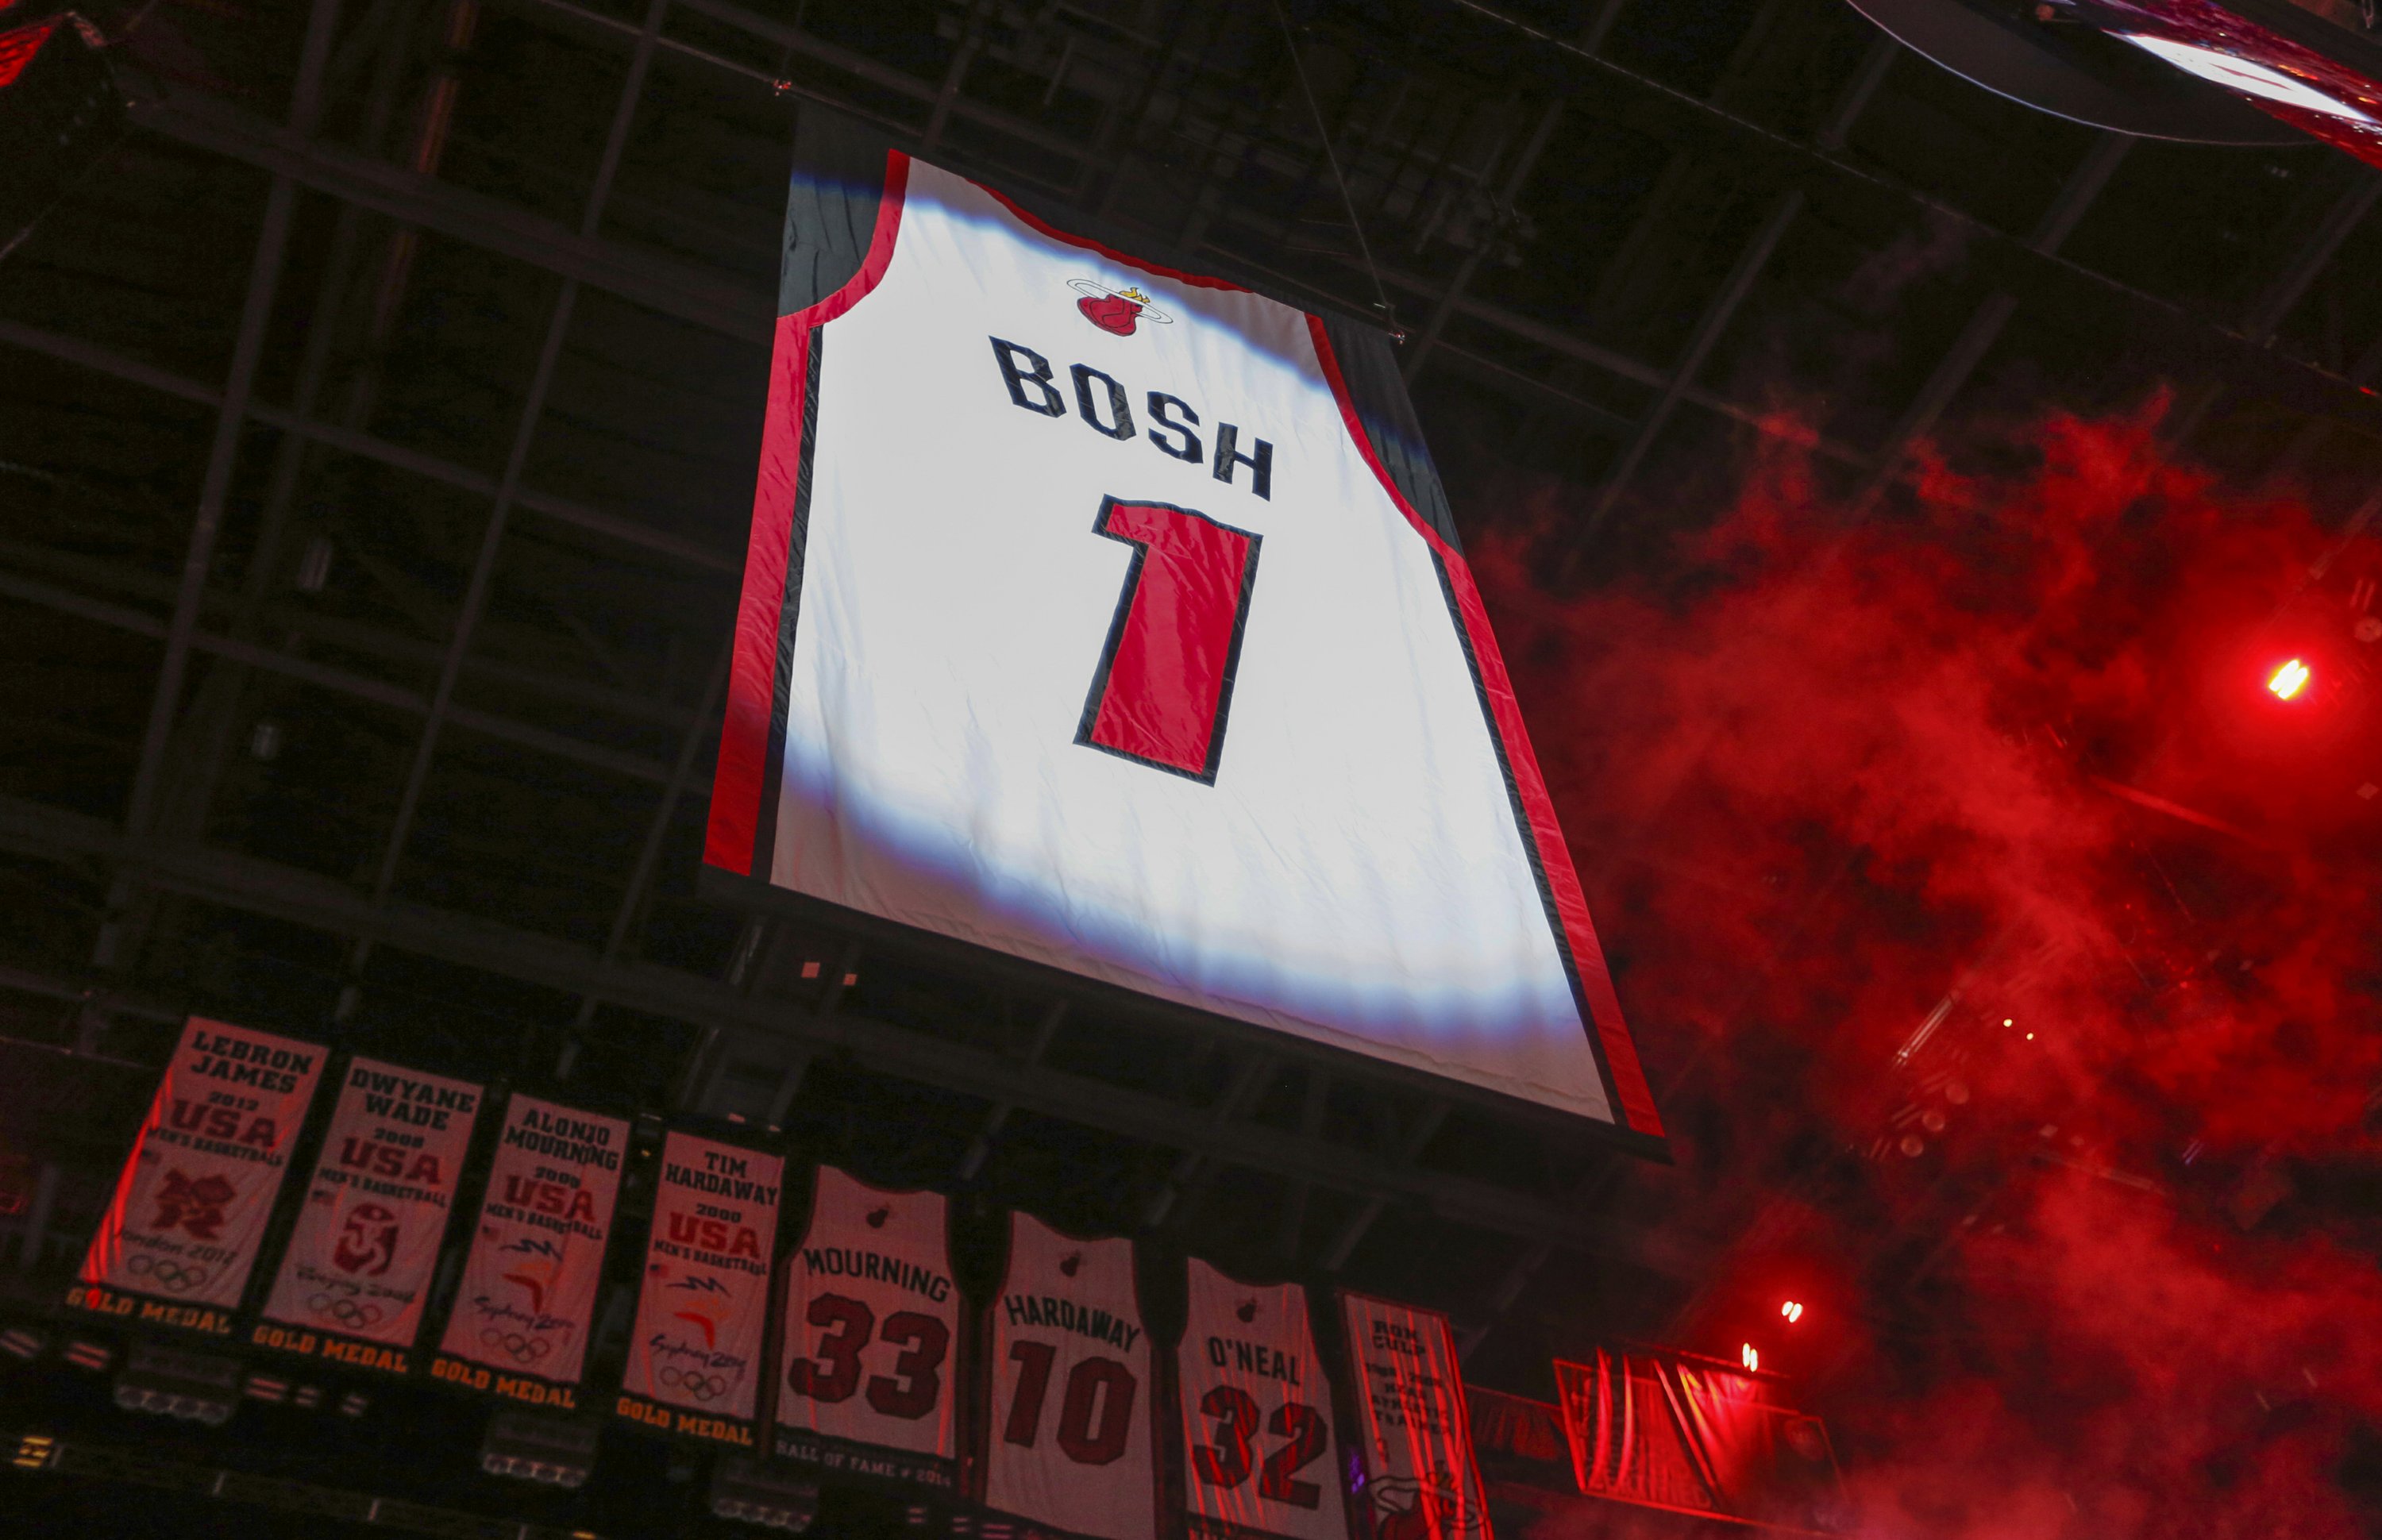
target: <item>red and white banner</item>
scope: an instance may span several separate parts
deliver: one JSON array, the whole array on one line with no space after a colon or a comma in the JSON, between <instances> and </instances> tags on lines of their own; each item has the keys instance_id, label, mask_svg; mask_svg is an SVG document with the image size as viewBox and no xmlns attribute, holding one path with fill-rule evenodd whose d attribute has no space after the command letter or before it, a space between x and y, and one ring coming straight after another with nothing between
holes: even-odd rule
<instances>
[{"instance_id":1,"label":"red and white banner","mask_svg":"<svg viewBox=\"0 0 2382 1540\"><path fill-rule=\"evenodd\" d=\"M167 1312L143 1310L142 1317L223 1333L242 1295L327 1053L321 1046L193 1016L186 1025L81 1267L72 1304L122 1314L131 1312L104 1297L108 1289L160 1297L180 1308Z\"/></svg>"},{"instance_id":2,"label":"red and white banner","mask_svg":"<svg viewBox=\"0 0 2382 1540\"><path fill-rule=\"evenodd\" d=\"M1347 1540L1343 1494L1330 1415L1331 1393L1315 1352L1304 1291L1295 1284L1244 1285L1200 1260L1189 1261L1188 1312L1177 1363L1188 1530L1194 1535L1233 1540L1261 1536L1288 1540Z\"/></svg>"},{"instance_id":3,"label":"red and white banner","mask_svg":"<svg viewBox=\"0 0 2382 1540\"><path fill-rule=\"evenodd\" d=\"M988 1507L1035 1526L1099 1540L1153 1540L1157 1533L1152 1361L1136 1289L1132 1242L1123 1239L1075 1241L1023 1214L1013 1214L1006 1276L991 1313L990 1353L991 1387L985 1500Z\"/></svg>"},{"instance_id":4,"label":"red and white banner","mask_svg":"<svg viewBox=\"0 0 2382 1540\"><path fill-rule=\"evenodd\" d=\"M483 1087L359 1057L350 1063L306 1198L264 1307L264 1320L307 1329L293 1335L258 1326L259 1345L314 1352L399 1374L409 1369L408 1352L420 1331L424 1293L436 1268L483 1094ZM380 1345L380 1352L355 1354L323 1346L315 1332Z\"/></svg>"},{"instance_id":5,"label":"red and white banner","mask_svg":"<svg viewBox=\"0 0 2382 1540\"><path fill-rule=\"evenodd\" d=\"M621 1415L668 1431L750 1447L761 1372L770 1267L781 1193L781 1157L674 1131L666 1139L641 1293L619 1410Z\"/></svg>"},{"instance_id":6,"label":"red and white banner","mask_svg":"<svg viewBox=\"0 0 2382 1540\"><path fill-rule=\"evenodd\" d=\"M787 1260L774 1445L779 1455L831 1473L890 1479L949 1492L956 1489L958 1367L962 1301L950 1275L946 1199L940 1192L880 1191L831 1167L820 1167L804 1237Z\"/></svg>"},{"instance_id":7,"label":"red and white banner","mask_svg":"<svg viewBox=\"0 0 2382 1540\"><path fill-rule=\"evenodd\" d=\"M1488 1509L1474 1454L1455 1344L1443 1314L1345 1292L1343 1296L1374 1540L1492 1540Z\"/></svg>"},{"instance_id":8,"label":"red and white banner","mask_svg":"<svg viewBox=\"0 0 2382 1540\"><path fill-rule=\"evenodd\" d=\"M447 1322L433 1374L440 1380L534 1404L574 1409L630 1131L628 1123L515 1094L509 1104L459 1292Z\"/></svg>"}]
</instances>

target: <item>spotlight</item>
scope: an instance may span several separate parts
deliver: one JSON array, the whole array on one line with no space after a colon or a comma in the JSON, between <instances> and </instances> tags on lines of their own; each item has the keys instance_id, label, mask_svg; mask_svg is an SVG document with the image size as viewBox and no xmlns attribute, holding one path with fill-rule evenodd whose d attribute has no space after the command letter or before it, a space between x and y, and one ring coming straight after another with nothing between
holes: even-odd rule
<instances>
[{"instance_id":1,"label":"spotlight","mask_svg":"<svg viewBox=\"0 0 2382 1540\"><path fill-rule=\"evenodd\" d=\"M1801 1302L1790 1300L1783 1302L1780 1309L1781 1315L1790 1324L1799 1323L1804 1313L1805 1307Z\"/></svg>"},{"instance_id":2,"label":"spotlight","mask_svg":"<svg viewBox=\"0 0 2382 1540\"><path fill-rule=\"evenodd\" d=\"M2303 691L2311 677L2311 671L2299 658L2292 658L2281 665L2267 681L2266 688L2279 699L2288 701L2296 697Z\"/></svg>"},{"instance_id":3,"label":"spotlight","mask_svg":"<svg viewBox=\"0 0 2382 1540\"><path fill-rule=\"evenodd\" d=\"M1750 1372L1758 1372L1760 1368L1760 1355L1758 1351L1750 1342L1741 1346L1741 1361L1744 1367Z\"/></svg>"}]
</instances>

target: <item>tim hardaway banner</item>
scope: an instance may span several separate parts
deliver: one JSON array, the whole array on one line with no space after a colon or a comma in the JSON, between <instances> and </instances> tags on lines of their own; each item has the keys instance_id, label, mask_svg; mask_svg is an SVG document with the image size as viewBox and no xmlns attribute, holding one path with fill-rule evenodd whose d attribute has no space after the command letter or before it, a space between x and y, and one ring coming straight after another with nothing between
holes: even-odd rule
<instances>
[{"instance_id":1,"label":"tim hardaway banner","mask_svg":"<svg viewBox=\"0 0 2382 1540\"><path fill-rule=\"evenodd\" d=\"M751 1447L767 1314L769 1271L780 1207L781 1157L674 1131L666 1139L642 1288L618 1412L633 1420L679 1434Z\"/></svg>"},{"instance_id":2,"label":"tim hardaway banner","mask_svg":"<svg viewBox=\"0 0 2382 1540\"><path fill-rule=\"evenodd\" d=\"M629 1124L517 1094L510 1100L455 1304L448 1319L434 1372L438 1379L533 1404L575 1410L607 1243L610 1235Z\"/></svg>"},{"instance_id":3,"label":"tim hardaway banner","mask_svg":"<svg viewBox=\"0 0 2382 1540\"><path fill-rule=\"evenodd\" d=\"M1023 1214L1013 1214L1006 1276L990 1314L990 1403L985 1500L988 1507L1046 1530L1103 1540L1151 1540L1157 1532L1151 1360L1136 1289L1132 1243L1126 1240L1075 1241Z\"/></svg>"},{"instance_id":4,"label":"tim hardaway banner","mask_svg":"<svg viewBox=\"0 0 2382 1540\"><path fill-rule=\"evenodd\" d=\"M358 1057L350 1063L307 1195L253 1338L259 1344L403 1375L410 1367L411 1350L421 1329L424 1297L435 1272L484 1091L477 1086Z\"/></svg>"},{"instance_id":5,"label":"tim hardaway banner","mask_svg":"<svg viewBox=\"0 0 2382 1540\"><path fill-rule=\"evenodd\" d=\"M317 1045L195 1017L185 1027L83 1263L70 1302L87 1308L222 1334L229 1330L228 1314L240 1301L326 1056ZM108 1297L113 1289L158 1297L170 1304L145 1304Z\"/></svg>"},{"instance_id":6,"label":"tim hardaway banner","mask_svg":"<svg viewBox=\"0 0 2382 1540\"><path fill-rule=\"evenodd\" d=\"M1365 1489L1374 1540L1491 1540L1490 1518L1473 1449L1455 1346L1444 1315L1355 1294L1343 1295L1367 1482Z\"/></svg>"},{"instance_id":7,"label":"tim hardaway banner","mask_svg":"<svg viewBox=\"0 0 2382 1540\"><path fill-rule=\"evenodd\" d=\"M961 1300L950 1276L946 1198L933 1192L889 1192L871 1187L832 1167L820 1167L804 1236L784 1265L781 1362L773 1435L777 1453L832 1474L875 1476L949 1492L956 1490Z\"/></svg>"},{"instance_id":8,"label":"tim hardaway banner","mask_svg":"<svg viewBox=\"0 0 2382 1540\"><path fill-rule=\"evenodd\" d=\"M1184 1431L1186 1521L1192 1534L1227 1540L1268 1536L1289 1540L1347 1540L1340 1472L1330 1416L1331 1397L1314 1350L1304 1291L1295 1284L1251 1287L1195 1258L1189 1262L1188 1314L1176 1367Z\"/></svg>"},{"instance_id":9,"label":"tim hardaway banner","mask_svg":"<svg viewBox=\"0 0 2382 1540\"><path fill-rule=\"evenodd\" d=\"M706 859L721 871L1365 1056L1658 1137L1660 1129L1548 792L1387 339L1218 280L1136 260L1041 223L993 190L902 153L808 163L795 178L771 383Z\"/></svg>"}]
</instances>

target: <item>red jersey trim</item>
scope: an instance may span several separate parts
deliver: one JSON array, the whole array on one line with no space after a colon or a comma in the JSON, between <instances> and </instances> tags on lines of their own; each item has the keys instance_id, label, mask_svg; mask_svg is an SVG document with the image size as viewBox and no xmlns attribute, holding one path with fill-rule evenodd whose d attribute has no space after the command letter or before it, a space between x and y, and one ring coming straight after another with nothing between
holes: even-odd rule
<instances>
[{"instance_id":1,"label":"red jersey trim","mask_svg":"<svg viewBox=\"0 0 2382 1540\"><path fill-rule=\"evenodd\" d=\"M1625 1020L1591 918L1480 594L1467 561L1414 509L1384 468L1357 415L1347 385L1321 322L1310 314L1307 322L1319 360L1353 442L1390 498L1431 550L1444 572L1476 662L1480 691L1535 850L1552 907L1564 935L1621 1121L1631 1131L1662 1137L1661 1119Z\"/></svg>"},{"instance_id":2,"label":"red jersey trim","mask_svg":"<svg viewBox=\"0 0 2382 1540\"><path fill-rule=\"evenodd\" d=\"M811 335L816 328L846 313L881 282L892 259L906 194L910 157L896 150L889 153L885 183L868 251L858 271L838 290L777 322L770 385L723 727L706 830L705 862L732 872L768 878L768 871L753 872L770 748L793 523L806 446L803 434Z\"/></svg>"}]
</instances>

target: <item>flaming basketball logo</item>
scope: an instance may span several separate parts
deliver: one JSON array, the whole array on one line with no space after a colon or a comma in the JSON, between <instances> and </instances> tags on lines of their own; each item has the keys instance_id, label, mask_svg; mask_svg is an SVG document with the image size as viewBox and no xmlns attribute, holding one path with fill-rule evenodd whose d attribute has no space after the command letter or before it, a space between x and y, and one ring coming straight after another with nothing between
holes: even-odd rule
<instances>
[{"instance_id":1,"label":"flaming basketball logo","mask_svg":"<svg viewBox=\"0 0 2382 1540\"><path fill-rule=\"evenodd\" d=\"M1136 287L1114 289L1090 279L1070 279L1069 286L1078 293L1077 309L1091 324L1116 336L1135 336L1139 322L1145 319L1160 324L1171 324L1173 318L1152 306L1149 297Z\"/></svg>"}]
</instances>

